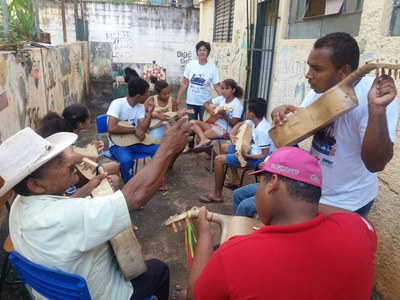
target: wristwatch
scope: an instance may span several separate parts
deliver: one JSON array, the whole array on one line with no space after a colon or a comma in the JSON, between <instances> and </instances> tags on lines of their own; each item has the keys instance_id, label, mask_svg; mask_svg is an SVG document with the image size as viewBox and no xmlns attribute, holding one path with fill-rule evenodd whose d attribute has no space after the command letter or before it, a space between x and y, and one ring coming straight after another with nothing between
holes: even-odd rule
<instances>
[{"instance_id":1,"label":"wristwatch","mask_svg":"<svg viewBox=\"0 0 400 300\"><path fill-rule=\"evenodd\" d=\"M135 134L136 130L136 129L135 125L132 129L132 133Z\"/></svg>"}]
</instances>

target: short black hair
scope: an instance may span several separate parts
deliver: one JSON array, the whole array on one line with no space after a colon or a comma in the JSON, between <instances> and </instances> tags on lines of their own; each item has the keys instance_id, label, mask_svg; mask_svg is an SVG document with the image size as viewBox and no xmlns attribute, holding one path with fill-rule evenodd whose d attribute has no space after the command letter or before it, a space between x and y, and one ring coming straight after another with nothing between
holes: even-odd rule
<instances>
[{"instance_id":1,"label":"short black hair","mask_svg":"<svg viewBox=\"0 0 400 300\"><path fill-rule=\"evenodd\" d=\"M343 32L337 32L328 34L323 37L319 38L314 44L314 49L328 48L332 50L331 59L333 64L337 70L346 65L350 65L352 71L354 71L358 68L360 52L357 41L353 37L347 33Z\"/></svg>"},{"instance_id":2,"label":"short black hair","mask_svg":"<svg viewBox=\"0 0 400 300\"><path fill-rule=\"evenodd\" d=\"M160 93L162 89L163 89L169 86L170 85L166 82L168 81L162 80L157 80L154 85L154 88L157 93Z\"/></svg>"},{"instance_id":3,"label":"short black hair","mask_svg":"<svg viewBox=\"0 0 400 300\"><path fill-rule=\"evenodd\" d=\"M139 74L133 69L129 67L127 67L126 69L125 67L124 74L125 72L124 79L124 80L127 84L130 80L131 79L135 77L139 77Z\"/></svg>"},{"instance_id":4,"label":"short black hair","mask_svg":"<svg viewBox=\"0 0 400 300\"><path fill-rule=\"evenodd\" d=\"M133 97L137 95L143 95L149 87L149 83L147 81L140 77L134 77L128 81L128 95L131 97Z\"/></svg>"},{"instance_id":5,"label":"short black hair","mask_svg":"<svg viewBox=\"0 0 400 300\"><path fill-rule=\"evenodd\" d=\"M200 41L196 44L195 49L196 47L196 53L200 48L200 47L204 46L207 50L209 54L211 50L211 48L210 43L204 41Z\"/></svg>"},{"instance_id":6,"label":"short black hair","mask_svg":"<svg viewBox=\"0 0 400 300\"><path fill-rule=\"evenodd\" d=\"M284 176L278 175L281 181L283 182L290 197L300 201L305 201L310 203L314 203L318 204L321 197L321 192L322 192L321 188L302 182L294 180ZM266 181L270 180L273 174L269 172L262 172L261 174L264 176Z\"/></svg>"},{"instance_id":7,"label":"short black hair","mask_svg":"<svg viewBox=\"0 0 400 300\"><path fill-rule=\"evenodd\" d=\"M261 118L265 117L267 110L267 103L265 99L261 98L252 98L248 103L248 111L254 113L255 115L258 119L263 119Z\"/></svg>"},{"instance_id":8,"label":"short black hair","mask_svg":"<svg viewBox=\"0 0 400 300\"><path fill-rule=\"evenodd\" d=\"M30 174L13 187L14 192L20 195L25 196L29 196L33 194L29 189L27 185L27 183L30 178L34 178L37 179L42 178L43 174L44 166L47 164L44 164L36 170Z\"/></svg>"}]
</instances>

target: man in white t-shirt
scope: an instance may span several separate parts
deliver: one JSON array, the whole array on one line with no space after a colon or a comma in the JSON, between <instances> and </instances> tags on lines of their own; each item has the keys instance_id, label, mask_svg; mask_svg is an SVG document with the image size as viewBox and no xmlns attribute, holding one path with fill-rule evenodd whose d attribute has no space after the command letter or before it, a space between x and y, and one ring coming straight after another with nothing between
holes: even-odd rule
<instances>
[{"instance_id":1,"label":"man in white t-shirt","mask_svg":"<svg viewBox=\"0 0 400 300\"><path fill-rule=\"evenodd\" d=\"M152 111L155 107L149 104L147 112L143 104L148 97L149 93L149 84L143 78L135 77L128 82L128 96L126 97L113 100L107 112L108 118L108 132L111 134L134 134L139 140L143 140L149 127L152 116ZM133 177L133 156L140 154L147 155L152 157L160 146L153 144L149 145L137 144L125 147L116 145L109 139L110 152L120 164L121 177L125 183ZM133 128L124 127L117 124L120 121L126 121L132 124Z\"/></svg>"},{"instance_id":2,"label":"man in white t-shirt","mask_svg":"<svg viewBox=\"0 0 400 300\"><path fill-rule=\"evenodd\" d=\"M249 152L247 153L242 152L242 156L247 161L247 166L254 167L255 162L261 158L267 156L272 146L272 141L268 134L270 126L264 116L265 116L267 108L267 104L265 100L261 98L257 98L249 101L248 108L247 119L245 122L252 127L252 139ZM235 147L233 144L236 132L243 122L238 124L232 129L231 134L232 144L223 144L222 149L223 153L229 153L216 156L214 163L214 171L215 181L214 190L210 193L199 197L199 201L204 203L223 202L222 191L224 184L224 170L225 166L230 167L232 171L232 176L231 181L227 184L230 186L239 185L239 179L236 168L242 167L235 153Z\"/></svg>"},{"instance_id":3,"label":"man in white t-shirt","mask_svg":"<svg viewBox=\"0 0 400 300\"><path fill-rule=\"evenodd\" d=\"M184 72L178 93L177 98L178 105L187 88L186 105L187 109L193 109L195 113L189 115L189 120L197 119L202 120L204 112L203 104L212 98L211 89L211 83L218 95L222 94L218 70L215 64L207 59L211 50L210 42L201 41L196 44L196 52L198 59L190 61L187 65ZM190 142L188 148L185 149L185 153L189 152L194 146L194 142Z\"/></svg>"},{"instance_id":4,"label":"man in white t-shirt","mask_svg":"<svg viewBox=\"0 0 400 300\"><path fill-rule=\"evenodd\" d=\"M395 141L398 116L398 103L395 99L396 89L392 78L387 75L381 75L374 80L367 75L355 84L355 91L359 102L358 106L335 121L313 136L311 153L318 158L322 169L324 180L320 205L320 211L325 212L331 210L332 206L353 211L364 216L368 214L378 193L378 182L376 172L382 171L393 155L393 145ZM309 70L306 77L312 89L304 100L301 106L304 107L312 103L323 93L340 82L358 68L359 58L359 49L356 40L346 33L330 33L317 40L308 57ZM273 126L278 126L286 120L287 113L301 109L290 105L283 105L272 110Z\"/></svg>"}]
</instances>

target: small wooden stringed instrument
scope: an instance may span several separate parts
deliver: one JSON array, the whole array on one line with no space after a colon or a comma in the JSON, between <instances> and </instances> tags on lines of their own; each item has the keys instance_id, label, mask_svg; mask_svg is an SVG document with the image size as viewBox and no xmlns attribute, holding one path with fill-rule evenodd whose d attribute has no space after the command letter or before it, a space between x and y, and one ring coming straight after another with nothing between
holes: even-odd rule
<instances>
[{"instance_id":1,"label":"small wooden stringed instrument","mask_svg":"<svg viewBox=\"0 0 400 300\"><path fill-rule=\"evenodd\" d=\"M243 158L242 153L242 152L247 153L249 152L252 138L252 129L250 125L245 122L242 122L244 123L240 126L236 135L237 139L235 142L235 148L236 150L235 155L238 159L240 163L241 167L245 167L247 165L247 161Z\"/></svg>"},{"instance_id":2,"label":"small wooden stringed instrument","mask_svg":"<svg viewBox=\"0 0 400 300\"><path fill-rule=\"evenodd\" d=\"M137 136L132 133L129 133L125 134L109 134L111 140L115 145L120 146L130 146L136 144L142 144L146 145L155 144L160 144L161 140L153 138L150 134L146 133L145 139L144 140L140 140ZM119 121L117 125L125 127L133 128L132 124L126 121Z\"/></svg>"},{"instance_id":3,"label":"small wooden stringed instrument","mask_svg":"<svg viewBox=\"0 0 400 300\"><path fill-rule=\"evenodd\" d=\"M287 117L287 121L281 125L270 129L269 134L277 148L288 145L294 145L298 143L324 128L338 118L354 108L358 105L358 100L354 90L354 84L362 77L375 69L379 76L379 69L389 69L386 73L390 75L394 70L394 78L397 79L398 72L400 64L396 63L390 63L368 62L364 65L355 71L335 86L324 93L315 101L306 107Z\"/></svg>"},{"instance_id":4,"label":"small wooden stringed instrument","mask_svg":"<svg viewBox=\"0 0 400 300\"><path fill-rule=\"evenodd\" d=\"M189 114L193 114L195 113L193 109L183 109L178 111L172 112L166 112L163 114L167 115L168 121L170 122L174 121L177 116L182 113ZM162 123L163 121L157 118L152 118L149 128L151 130L157 128L162 125Z\"/></svg>"},{"instance_id":5,"label":"small wooden stringed instrument","mask_svg":"<svg viewBox=\"0 0 400 300\"><path fill-rule=\"evenodd\" d=\"M112 247L120 268L126 280L131 280L146 272L147 268L141 252L141 247L133 231L133 227L130 227L113 237L110 241ZM113 194L114 191L106 178L100 182L97 188L92 191L92 197L98 197ZM83 157L83 162L90 167L96 169L97 164L89 159ZM100 166L98 169L99 173L104 173L104 169Z\"/></svg>"},{"instance_id":6,"label":"small wooden stringed instrument","mask_svg":"<svg viewBox=\"0 0 400 300\"><path fill-rule=\"evenodd\" d=\"M90 180L96 176L96 170L88 166L84 163L78 163L74 165L79 172L79 173L88 180ZM91 157L96 157L98 156L98 152L96 148L93 144L88 144L87 146L83 148L79 147L73 147L74 152L90 158Z\"/></svg>"},{"instance_id":7,"label":"small wooden stringed instrument","mask_svg":"<svg viewBox=\"0 0 400 300\"><path fill-rule=\"evenodd\" d=\"M203 116L203 122L207 122L208 123L213 124L219 119L218 116L215 116L211 115L205 108ZM216 106L212 104L209 105L213 108L213 113L216 114L221 111L223 110L232 112L232 107L228 106L223 106L225 107L220 106Z\"/></svg>"},{"instance_id":8,"label":"small wooden stringed instrument","mask_svg":"<svg viewBox=\"0 0 400 300\"><path fill-rule=\"evenodd\" d=\"M234 236L251 234L256 229L265 225L261 221L251 218L239 216L229 216L221 214L211 212L207 211L207 220L214 223L218 224L221 230L221 244L228 240L230 238ZM188 216L188 211L172 216L168 219L162 224L162 228L167 227L171 227L174 232L176 232L183 227L179 222L187 218ZM197 218L199 214L199 209L190 209L191 218ZM178 227L174 224L177 223Z\"/></svg>"}]
</instances>

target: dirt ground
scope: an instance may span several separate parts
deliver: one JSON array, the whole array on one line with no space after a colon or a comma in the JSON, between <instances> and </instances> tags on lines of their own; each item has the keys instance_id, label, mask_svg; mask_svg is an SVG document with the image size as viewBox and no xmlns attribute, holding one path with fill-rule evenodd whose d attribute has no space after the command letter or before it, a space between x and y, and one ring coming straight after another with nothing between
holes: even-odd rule
<instances>
[{"instance_id":1,"label":"dirt ground","mask_svg":"<svg viewBox=\"0 0 400 300\"><path fill-rule=\"evenodd\" d=\"M187 266L184 239L184 232L173 233L169 230L160 228L161 224L170 216L189 209L193 206L200 206L202 203L198 201L198 197L212 190L214 183L214 175L205 169L211 163L204 158L204 153L198 154L190 153L179 157L175 164L172 172L166 175L166 184L168 188L168 192L157 192L155 196L146 204L143 210L135 212L131 214L132 221L139 229L136 233L138 239L142 247L142 251L145 258L157 258L163 260L169 265L171 274L171 292L175 284L186 285L187 271ZM95 121L95 117L106 112L111 101L99 100L94 100L89 105L93 120L89 129L83 132L78 140L82 144L88 143L97 132ZM232 190L224 188L223 192L224 198L224 203L215 203L207 205L209 210L214 212L232 215ZM254 176L246 176L245 183L249 183L254 181ZM215 227L215 241L217 242L219 238L219 234L218 227ZM143 162L140 161L139 168L143 168ZM183 169L181 175L181 163L183 163Z\"/></svg>"}]
</instances>

